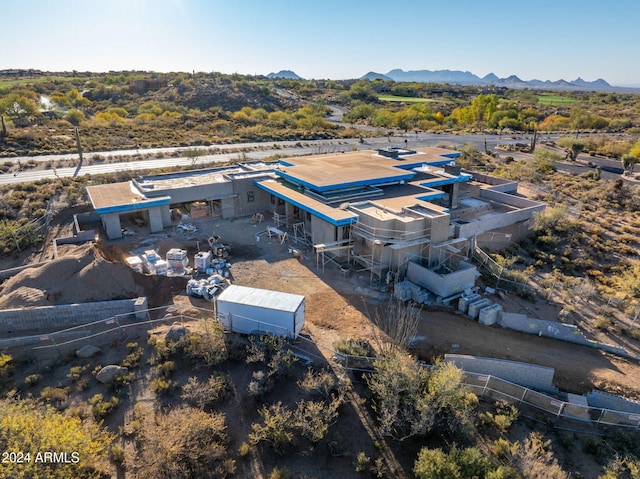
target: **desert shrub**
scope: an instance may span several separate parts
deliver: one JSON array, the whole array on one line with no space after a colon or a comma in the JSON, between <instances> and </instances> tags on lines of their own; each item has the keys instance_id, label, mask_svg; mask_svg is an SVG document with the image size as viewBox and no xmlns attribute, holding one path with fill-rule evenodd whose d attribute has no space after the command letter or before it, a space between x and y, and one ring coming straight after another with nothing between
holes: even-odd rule
<instances>
[{"instance_id":1,"label":"desert shrub","mask_svg":"<svg viewBox=\"0 0 640 479\"><path fill-rule=\"evenodd\" d=\"M109 456L113 436L93 422L83 420L76 416L61 414L49 406L44 407L31 400L8 399L0 401L0 443L6 451L20 451L31 454L31 460L23 463L3 463L0 475L4 477L45 477L49 479L61 479L74 478L83 479L108 477L110 473ZM67 452L69 462L56 463L54 467L41 461L36 461L36 454L43 451ZM73 462L74 457L80 458L78 462Z\"/></svg>"},{"instance_id":2,"label":"desert shrub","mask_svg":"<svg viewBox=\"0 0 640 479\"><path fill-rule=\"evenodd\" d=\"M314 391L317 392L326 400L330 399L333 393L337 392L340 385L338 378L331 372L325 369L318 371L311 368L308 368L307 372L302 380L298 381L298 385L307 393Z\"/></svg>"},{"instance_id":3,"label":"desert shrub","mask_svg":"<svg viewBox=\"0 0 640 479\"><path fill-rule=\"evenodd\" d=\"M89 368L89 365L86 365L82 366L77 366L71 367L68 374L67 373L67 378L68 378L74 382L79 380L84 372Z\"/></svg>"},{"instance_id":4,"label":"desert shrub","mask_svg":"<svg viewBox=\"0 0 640 479\"><path fill-rule=\"evenodd\" d=\"M89 399L89 404L91 404L92 409L92 413L96 420L102 419L106 416L118 405L119 401L117 397L112 397L105 402L103 394L98 393Z\"/></svg>"},{"instance_id":5,"label":"desert shrub","mask_svg":"<svg viewBox=\"0 0 640 479\"><path fill-rule=\"evenodd\" d=\"M283 468L275 467L268 476L268 479L291 479L291 476L292 477L290 472L287 468Z\"/></svg>"},{"instance_id":6,"label":"desert shrub","mask_svg":"<svg viewBox=\"0 0 640 479\"><path fill-rule=\"evenodd\" d=\"M195 477L228 477L235 472L235 461L229 458L227 447L227 438L224 414L219 413L211 414L194 408L182 407L163 413L157 413L150 417L137 418L143 426L136 431L137 449L135 456L128 457L126 462L127 468L135 472L136 477L142 479L185 479Z\"/></svg>"},{"instance_id":7,"label":"desert shrub","mask_svg":"<svg viewBox=\"0 0 640 479\"><path fill-rule=\"evenodd\" d=\"M7 354L0 353L0 393L7 390L11 387L10 377L13 371L13 357Z\"/></svg>"},{"instance_id":8,"label":"desert shrub","mask_svg":"<svg viewBox=\"0 0 640 479\"><path fill-rule=\"evenodd\" d=\"M201 382L195 377L190 377L186 384L182 388L181 398L186 401L189 405L202 409L213 404L226 396L228 384L226 379L223 375L218 373L209 377L206 382Z\"/></svg>"},{"instance_id":9,"label":"desert shrub","mask_svg":"<svg viewBox=\"0 0 640 479\"><path fill-rule=\"evenodd\" d=\"M337 352L347 355L356 356L361 356L363 357L371 355L371 349L368 344L357 340L341 338L334 342L333 347Z\"/></svg>"},{"instance_id":10,"label":"desert shrub","mask_svg":"<svg viewBox=\"0 0 640 479\"><path fill-rule=\"evenodd\" d=\"M51 387L49 386L44 388L41 392L40 397L52 405L59 408L63 408L67 402L69 397L70 388L66 387L65 388L59 387Z\"/></svg>"},{"instance_id":11,"label":"desert shrub","mask_svg":"<svg viewBox=\"0 0 640 479\"><path fill-rule=\"evenodd\" d=\"M120 392L124 387L129 385L135 378L135 373L131 371L127 373L122 375L116 376L114 380L109 385L112 390L116 392Z\"/></svg>"},{"instance_id":12,"label":"desert shrub","mask_svg":"<svg viewBox=\"0 0 640 479\"><path fill-rule=\"evenodd\" d=\"M539 433L533 432L522 443L518 449L514 464L520 473L525 477L531 478L560 479L568 479L569 475L561 469L557 461L553 456L550 440L544 440L544 437Z\"/></svg>"},{"instance_id":13,"label":"desert shrub","mask_svg":"<svg viewBox=\"0 0 640 479\"><path fill-rule=\"evenodd\" d=\"M238 450L238 454L240 457L244 457L249 453L250 449L251 446L246 442L244 442L239 446Z\"/></svg>"},{"instance_id":14,"label":"desert shrub","mask_svg":"<svg viewBox=\"0 0 640 479\"><path fill-rule=\"evenodd\" d=\"M125 451L121 446L116 444L112 446L110 453L111 460L115 463L121 465L124 463L125 457Z\"/></svg>"},{"instance_id":15,"label":"desert shrub","mask_svg":"<svg viewBox=\"0 0 640 479\"><path fill-rule=\"evenodd\" d=\"M40 374L35 373L35 374L28 375L25 379L25 384L28 386L32 386L36 384L42 379L42 375Z\"/></svg>"},{"instance_id":16,"label":"desert shrub","mask_svg":"<svg viewBox=\"0 0 640 479\"><path fill-rule=\"evenodd\" d=\"M170 356L171 352L171 348L165 339L160 337L157 335L150 333L146 343L150 345L154 348L153 361L161 361L168 360Z\"/></svg>"},{"instance_id":17,"label":"desert shrub","mask_svg":"<svg viewBox=\"0 0 640 479\"><path fill-rule=\"evenodd\" d=\"M434 368L426 368L400 358L397 357L375 362L375 371L365 376L367 385L373 396L373 407L376 412L381 433L399 440L403 440L413 436L422 436L436 431L440 434L466 435L473 430L472 416L478 401L476 396L462 385L462 371L450 363L438 362Z\"/></svg>"},{"instance_id":18,"label":"desert shrub","mask_svg":"<svg viewBox=\"0 0 640 479\"><path fill-rule=\"evenodd\" d=\"M464 475L459 464L457 462L454 454L448 454L439 448L431 449L425 447L420 450L418 457L415 462L413 471L418 479L455 479L464 477L475 477L469 475ZM487 471L483 470L481 475L476 477L484 477ZM472 469L479 469L483 465L479 465Z\"/></svg>"},{"instance_id":19,"label":"desert shrub","mask_svg":"<svg viewBox=\"0 0 640 479\"><path fill-rule=\"evenodd\" d=\"M175 369L175 363L176 362L167 360L157 365L156 370L157 368L157 373L162 377L166 378L170 376L173 372Z\"/></svg>"},{"instance_id":20,"label":"desert shrub","mask_svg":"<svg viewBox=\"0 0 640 479\"><path fill-rule=\"evenodd\" d=\"M285 339L268 333L259 337L251 336L249 346L247 346L247 352L246 363L260 363L266 367L266 371L262 370L254 372L252 381L249 385L249 392L253 395L261 395L269 391L274 387L276 380L280 377L290 374L297 359L292 353L287 344Z\"/></svg>"},{"instance_id":21,"label":"desert shrub","mask_svg":"<svg viewBox=\"0 0 640 479\"><path fill-rule=\"evenodd\" d=\"M356 461L355 472L362 472L366 471L370 463L370 457L366 456L365 452L360 451L357 455L356 457Z\"/></svg>"},{"instance_id":22,"label":"desert shrub","mask_svg":"<svg viewBox=\"0 0 640 479\"><path fill-rule=\"evenodd\" d=\"M335 422L338 416L338 408L341 401L333 401L329 403L322 401L303 401L298 403L293 416L293 424L296 429L299 430L301 435L313 443L317 443L327 435L329 427Z\"/></svg>"},{"instance_id":23,"label":"desert shrub","mask_svg":"<svg viewBox=\"0 0 640 479\"><path fill-rule=\"evenodd\" d=\"M261 442L268 442L280 456L284 454L284 449L290 445L294 439L294 435L291 429L291 420L293 413L285 406L279 402L269 407L263 406L259 413L262 418L262 423L253 423L251 427L252 431L249 435L249 440L251 444L256 445Z\"/></svg>"},{"instance_id":24,"label":"desert shrub","mask_svg":"<svg viewBox=\"0 0 640 479\"><path fill-rule=\"evenodd\" d=\"M150 389L157 395L164 395L169 393L173 389L177 386L177 383L168 379L164 377L157 377L151 381L150 385Z\"/></svg>"},{"instance_id":25,"label":"desert shrub","mask_svg":"<svg viewBox=\"0 0 640 479\"><path fill-rule=\"evenodd\" d=\"M227 359L227 354L224 331L218 324L210 320L203 320L198 323L198 331L189 331L180 341L178 345L190 359L196 362L211 366L221 363Z\"/></svg>"},{"instance_id":26,"label":"desert shrub","mask_svg":"<svg viewBox=\"0 0 640 479\"><path fill-rule=\"evenodd\" d=\"M583 451L588 454L592 455L600 464L604 463L605 459L607 455L607 445L599 438L589 437L584 440L583 446Z\"/></svg>"},{"instance_id":27,"label":"desert shrub","mask_svg":"<svg viewBox=\"0 0 640 479\"><path fill-rule=\"evenodd\" d=\"M140 361L144 354L144 349L138 345L135 341L127 344L127 348L129 352L125 358L121 361L120 366L126 367L130 369L134 368L138 366Z\"/></svg>"},{"instance_id":28,"label":"desert shrub","mask_svg":"<svg viewBox=\"0 0 640 479\"><path fill-rule=\"evenodd\" d=\"M519 415L519 411L515 406L503 401L499 401L495 406L495 413L487 412L482 413L477 417L481 426L495 428L498 432L503 433L509 429L517 419Z\"/></svg>"}]
</instances>

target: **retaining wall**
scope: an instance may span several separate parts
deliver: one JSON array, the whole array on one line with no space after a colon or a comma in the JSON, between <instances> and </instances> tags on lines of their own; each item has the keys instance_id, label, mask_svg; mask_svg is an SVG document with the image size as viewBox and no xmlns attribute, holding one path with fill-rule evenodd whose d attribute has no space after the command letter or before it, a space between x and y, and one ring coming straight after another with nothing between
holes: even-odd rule
<instances>
[{"instance_id":1,"label":"retaining wall","mask_svg":"<svg viewBox=\"0 0 640 479\"><path fill-rule=\"evenodd\" d=\"M640 402L630 400L622 397L599 391L594 390L587 394L586 393L587 402L590 407L608 409L616 411L623 411L640 415Z\"/></svg>"},{"instance_id":2,"label":"retaining wall","mask_svg":"<svg viewBox=\"0 0 640 479\"><path fill-rule=\"evenodd\" d=\"M498 324L503 327L528 333L592 347L603 350L622 357L633 358L625 349L611 345L602 343L585 338L582 332L575 326L553 321L530 318L523 314L501 312L498 316Z\"/></svg>"},{"instance_id":3,"label":"retaining wall","mask_svg":"<svg viewBox=\"0 0 640 479\"><path fill-rule=\"evenodd\" d=\"M494 376L516 384L537 390L555 393L559 391L553 384L554 369L547 367L505 360L465 355L445 354L445 361L452 362L459 368L466 372L470 372Z\"/></svg>"},{"instance_id":4,"label":"retaining wall","mask_svg":"<svg viewBox=\"0 0 640 479\"><path fill-rule=\"evenodd\" d=\"M27 331L41 330L45 331L58 330L88 323L120 315L130 315L147 308L147 298L130 299L74 304L38 307L26 309L16 309L0 310L0 334L6 334ZM137 319L143 319L147 314L142 312L142 317L136 314Z\"/></svg>"}]
</instances>

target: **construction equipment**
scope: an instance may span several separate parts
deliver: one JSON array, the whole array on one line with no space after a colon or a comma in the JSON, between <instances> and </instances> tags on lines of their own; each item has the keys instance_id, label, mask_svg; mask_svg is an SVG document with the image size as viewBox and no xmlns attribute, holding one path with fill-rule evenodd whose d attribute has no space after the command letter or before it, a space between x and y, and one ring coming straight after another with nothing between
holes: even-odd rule
<instances>
[{"instance_id":1,"label":"construction equipment","mask_svg":"<svg viewBox=\"0 0 640 479\"><path fill-rule=\"evenodd\" d=\"M230 245L223 244L220 236L215 235L210 237L209 237L208 241L211 252L214 257L223 258L228 258L230 254Z\"/></svg>"}]
</instances>

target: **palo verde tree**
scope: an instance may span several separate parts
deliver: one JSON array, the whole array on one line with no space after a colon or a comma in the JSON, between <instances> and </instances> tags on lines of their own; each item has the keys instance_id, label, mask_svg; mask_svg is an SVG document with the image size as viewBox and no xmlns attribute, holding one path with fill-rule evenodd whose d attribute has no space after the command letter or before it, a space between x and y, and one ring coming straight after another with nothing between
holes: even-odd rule
<instances>
[{"instance_id":1,"label":"palo verde tree","mask_svg":"<svg viewBox=\"0 0 640 479\"><path fill-rule=\"evenodd\" d=\"M112 435L95 423L70 415L62 414L48 406L43 406L31 400L20 400L9 398L0 401L0 450L16 453L15 459L4 463L0 468L0 478L10 478L45 477L49 479L84 478L93 478L97 479L109 477L109 453L113 439ZM60 460L53 465L51 457L46 458L42 455L45 451L55 453Z\"/></svg>"},{"instance_id":2,"label":"palo verde tree","mask_svg":"<svg viewBox=\"0 0 640 479\"><path fill-rule=\"evenodd\" d=\"M431 368L423 367L398 355L376 361L375 371L365 377L373 398L373 407L377 414L381 434L401 441L414 436L424 436L435 431L444 435L465 435L473 430L473 412L477 405L477 397L462 385L462 371L452 364L439 361Z\"/></svg>"}]
</instances>

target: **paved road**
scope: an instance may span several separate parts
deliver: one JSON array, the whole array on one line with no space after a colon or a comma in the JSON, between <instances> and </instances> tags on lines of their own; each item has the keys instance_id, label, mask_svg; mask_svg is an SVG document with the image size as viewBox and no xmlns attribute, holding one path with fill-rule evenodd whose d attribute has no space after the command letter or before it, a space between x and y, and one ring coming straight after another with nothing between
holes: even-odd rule
<instances>
[{"instance_id":1,"label":"paved road","mask_svg":"<svg viewBox=\"0 0 640 479\"><path fill-rule=\"evenodd\" d=\"M185 157L173 157L157 159L126 161L116 163L84 165L77 171L77 175L107 173L111 172L144 170L177 166L195 166L213 163L223 163L239 157L244 151L248 159L255 160L263 159L276 154L293 155L301 155L331 153L350 151L354 148L367 149L384 148L388 146L406 146L410 147L429 146L462 146L469 141L483 149L486 137L488 148L494 148L498 143L522 141L513 139L501 139L476 135L445 135L421 133L417 135L382 137L365 139L363 143L356 139L297 141L286 141L262 143L245 143L213 146L221 153L199 157L196 161ZM54 169L34 170L25 169L17 174L11 173L0 175L0 184L6 184L35 181L40 179L75 176L77 167L67 167ZM84 153L85 163L94 156L98 155L106 159L116 157L139 157L139 155L153 155L157 153L170 154L186 150L190 148L168 148L138 149ZM26 163L30 161L47 162L64 160L78 162L78 154L62 154L56 155L26 156L11 158L14 163Z\"/></svg>"},{"instance_id":2,"label":"paved road","mask_svg":"<svg viewBox=\"0 0 640 479\"><path fill-rule=\"evenodd\" d=\"M459 135L455 134L411 133L404 135L396 136L359 139L288 141L257 143L244 143L212 146L220 153L199 157L195 160L183 156L158 159L139 160L140 156L152 156L158 153L167 154L184 151L191 148L177 147L110 151L85 153L85 163L94 156L98 155L106 159L116 157L123 160L129 157L134 160L115 163L85 165L78 169L74 167L34 170L25 169L17 173L0 174L0 185L35 181L41 179L79 175L155 169L177 166L194 166L228 162L244 154L248 160L259 160L278 154L292 156L350 151L355 148L364 149L384 148L389 146L404 147L438 146L454 148L470 143L483 152L485 146L493 152L499 144L530 143L530 135L516 136L473 134ZM590 170L597 165L601 166L603 178L619 178L620 161L582 155L575 164L563 162L557 164L560 170L578 174ZM78 154L63 154L59 155L24 156L10 159L15 163L19 161L24 164L29 161L46 162L66 160L78 162ZM557 135L541 135L540 142L557 139ZM501 151L502 155L520 156L520 154ZM525 159L531 155L521 155ZM587 166L590 161L594 166Z\"/></svg>"}]
</instances>

